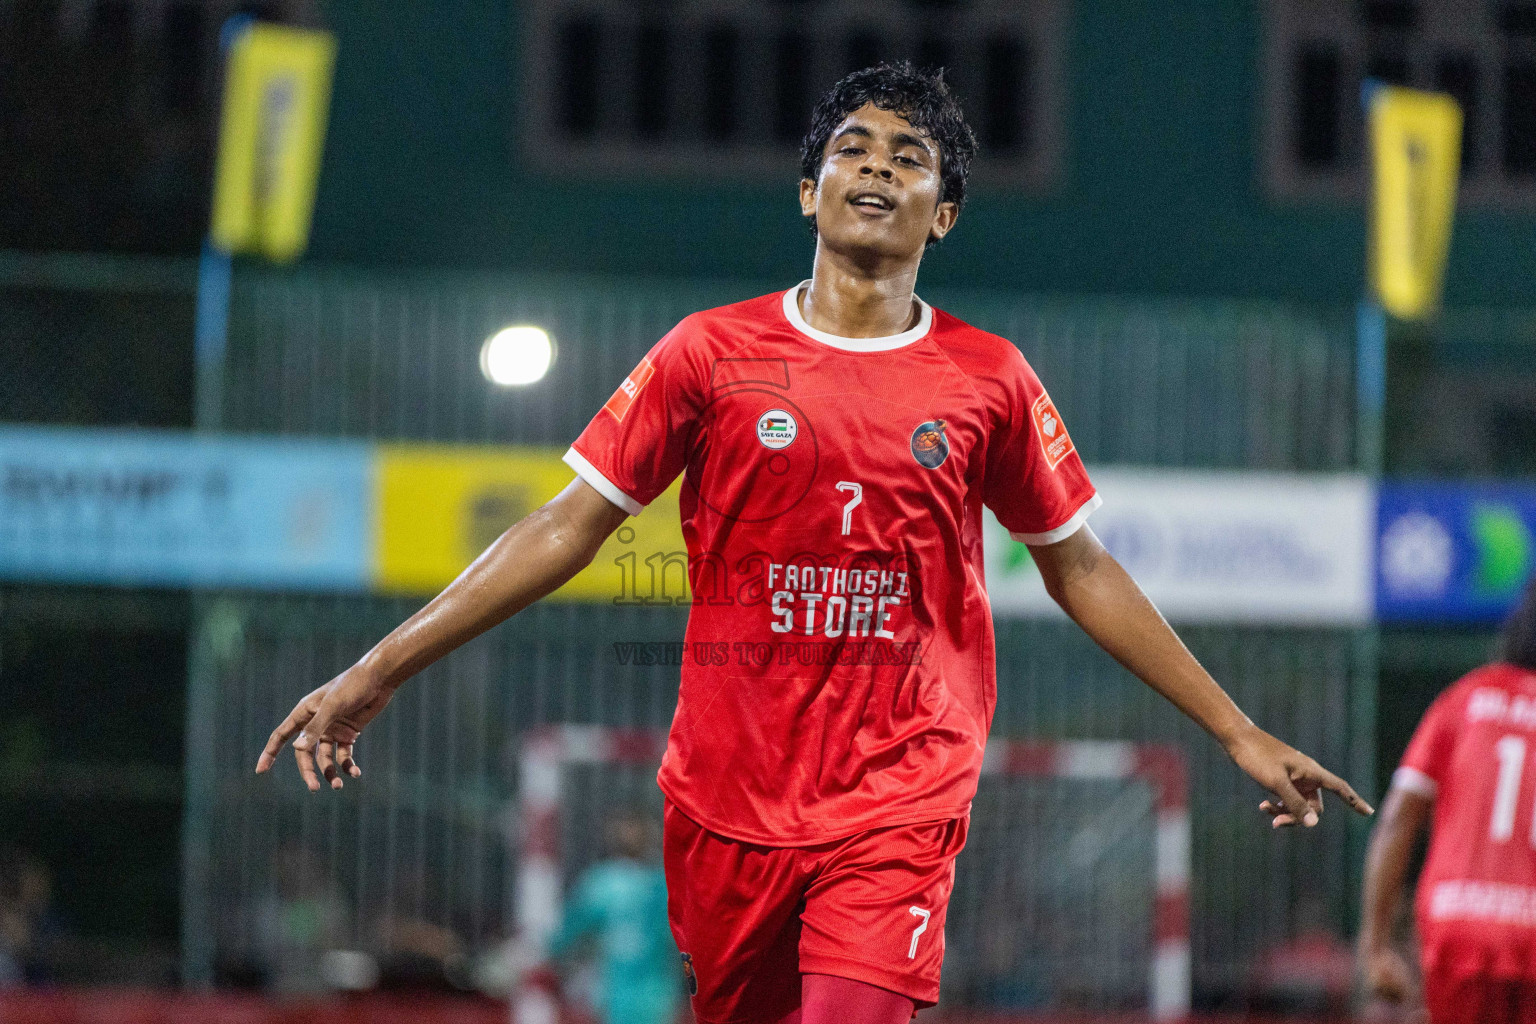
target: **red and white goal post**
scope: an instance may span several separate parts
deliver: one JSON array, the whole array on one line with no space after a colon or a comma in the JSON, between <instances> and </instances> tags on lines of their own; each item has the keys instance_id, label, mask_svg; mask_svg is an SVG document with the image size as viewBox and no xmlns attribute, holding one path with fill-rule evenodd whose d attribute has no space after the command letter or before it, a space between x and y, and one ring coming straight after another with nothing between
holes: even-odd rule
<instances>
[{"instance_id":1,"label":"red and white goal post","mask_svg":"<svg viewBox=\"0 0 1536 1024\"><path fill-rule=\"evenodd\" d=\"M1182 752L1174 746L1116 741L1020 741L993 738L988 743L982 766L982 776L1067 780L1119 780L1144 783L1151 792L1155 819L1154 860L1155 886L1147 1009L1154 1021L1176 1020L1188 1016L1191 1004L1190 885L1191 828L1186 764ZM561 725L541 728L525 738L520 759L519 827L514 833L521 843L517 877L516 923L522 940L540 947L558 926L562 911L562 875L560 853L562 791L565 769L576 765L644 767L659 764L667 740L663 733L590 726ZM518 1024L541 1024L556 1017L551 995L527 988L514 1001Z\"/></svg>"}]
</instances>

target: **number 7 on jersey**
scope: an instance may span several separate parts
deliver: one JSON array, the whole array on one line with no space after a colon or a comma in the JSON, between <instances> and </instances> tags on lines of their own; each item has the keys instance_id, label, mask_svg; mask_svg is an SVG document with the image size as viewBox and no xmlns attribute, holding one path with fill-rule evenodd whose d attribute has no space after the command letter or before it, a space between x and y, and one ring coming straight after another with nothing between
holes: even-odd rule
<instances>
[{"instance_id":1,"label":"number 7 on jersey","mask_svg":"<svg viewBox=\"0 0 1536 1024\"><path fill-rule=\"evenodd\" d=\"M851 531L851 518L853 510L862 502L862 487L860 483L849 481L838 481L835 486L840 491L851 492L852 496L843 507L842 526L842 535L849 535Z\"/></svg>"}]
</instances>

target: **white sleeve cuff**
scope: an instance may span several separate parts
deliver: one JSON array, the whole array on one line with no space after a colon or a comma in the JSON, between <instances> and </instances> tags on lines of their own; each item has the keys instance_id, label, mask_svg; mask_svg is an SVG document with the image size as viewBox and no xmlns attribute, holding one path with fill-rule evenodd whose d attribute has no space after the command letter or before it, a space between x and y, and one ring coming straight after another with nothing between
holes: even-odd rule
<instances>
[{"instance_id":1,"label":"white sleeve cuff","mask_svg":"<svg viewBox=\"0 0 1536 1024\"><path fill-rule=\"evenodd\" d=\"M1438 783L1420 770L1407 766L1400 766L1394 773L1392 779L1392 786L1421 796L1432 800L1437 796L1438 788Z\"/></svg>"},{"instance_id":2,"label":"white sleeve cuff","mask_svg":"<svg viewBox=\"0 0 1536 1024\"><path fill-rule=\"evenodd\" d=\"M1015 540L1029 545L1040 546L1052 544L1064 540L1072 535L1082 527L1090 514L1102 504L1102 497L1095 491L1065 523L1051 530L1038 534L1015 532L1010 531L1010 536Z\"/></svg>"},{"instance_id":3,"label":"white sleeve cuff","mask_svg":"<svg viewBox=\"0 0 1536 1024\"><path fill-rule=\"evenodd\" d=\"M639 515L645 507L610 481L573 447L567 450L562 460L580 477L609 501L632 516Z\"/></svg>"}]
</instances>

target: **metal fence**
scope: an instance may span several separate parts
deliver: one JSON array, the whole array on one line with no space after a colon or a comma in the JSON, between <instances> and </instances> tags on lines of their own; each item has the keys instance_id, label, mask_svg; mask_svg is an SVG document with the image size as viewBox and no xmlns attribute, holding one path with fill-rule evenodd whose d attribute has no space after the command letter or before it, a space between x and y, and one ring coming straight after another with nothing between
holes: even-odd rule
<instances>
[{"instance_id":1,"label":"metal fence","mask_svg":"<svg viewBox=\"0 0 1536 1024\"><path fill-rule=\"evenodd\" d=\"M649 347L688 313L768 292L770 286L505 277L382 277L345 271L314 271L301 276L247 273L236 277L224 387L224 428L241 431L443 441L565 444L572 440ZM1043 378L1087 462L1285 470L1340 470L1352 467L1354 439L1354 352L1351 320L1330 311L1252 303L1038 299L992 294L925 294L934 304L1017 343ZM549 377L534 389L497 389L483 379L478 362L481 343L496 329L521 322L544 326L557 341L557 359Z\"/></svg>"},{"instance_id":2,"label":"metal fence","mask_svg":"<svg viewBox=\"0 0 1536 1024\"><path fill-rule=\"evenodd\" d=\"M575 604L538 606L434 667L406 687L358 746L365 777L338 794L309 795L286 756L275 777L256 778L250 771L268 732L302 693L343 669L412 608L408 602L227 597L213 601L203 618L190 718L205 721L189 748L189 842L205 851L188 864L185 932L190 956L203 962L262 956L261 908L277 897L283 860L299 849L318 859L346 923L332 940L388 950L401 919L423 919L457 933L469 947L483 949L510 931L514 859L508 835L519 736L537 725L576 723L665 730L676 694L676 668L620 663L615 642L681 639L685 618L681 613ZM1255 808L1260 795L1212 741L1095 648L1074 626L1046 620L1000 623L997 736L1091 738L1178 743L1190 760L1193 831L1192 938L1196 989L1208 998L1242 991L1254 956L1292 932L1303 900L1321 902L1335 928L1346 929L1352 873L1349 821L1339 807L1309 834L1270 833ZM1364 737L1348 712L1352 693L1368 685L1356 651L1359 639L1346 631L1206 628L1183 631L1193 650L1258 722L1335 766L1349 765ZM600 849L599 814L571 814L574 832L564 845L568 878ZM1005 811L982 800L976 829L1011 834L1022 821L989 820ZM1100 947L1133 938L1144 918L1116 922ZM660 804L653 785L621 788L642 807ZM1074 830L1057 822L1043 831L1069 842ZM1007 849L978 839L971 852ZM1106 978L1141 974L1103 966Z\"/></svg>"},{"instance_id":3,"label":"metal fence","mask_svg":"<svg viewBox=\"0 0 1536 1024\"><path fill-rule=\"evenodd\" d=\"M321 880L338 940L389 948L404 921L424 920L481 949L507 933L512 861L503 832L516 781L508 762L524 729L562 721L664 729L676 698L676 669L620 663L614 642L681 639L685 618L677 611L566 604L536 607L446 660L407 687L358 748L366 776L341 794L307 795L287 765L276 779L250 776L260 743L297 697L347 665L413 608L407 601L226 595L204 597L191 681L184 926L188 976L206 979L215 963L259 954L264 919L298 858ZM474 442L567 443L647 348L687 312L769 290L728 286L519 278L398 276L311 271L236 275L222 405L226 430ZM1050 388L1088 462L1291 470L1345 470L1354 456L1353 345L1349 320L1328 312L1257 304L1023 299L995 295L930 294L937 305L1018 342ZM1259 795L1213 744L1065 622L1000 622L997 736L1177 742L1190 760L1193 815L1193 939L1196 992L1207 1001L1241 990L1255 955L1292 932L1299 900L1321 898L1342 931L1349 908L1352 833L1338 812L1308 835L1271 835L1255 811ZM1355 770L1370 751L1370 638L1347 630L1210 627L1184 631L1193 649L1259 722L1336 767ZM555 336L559 354L552 376L537 389L497 391L480 377L478 347L492 330L511 323L539 323Z\"/></svg>"},{"instance_id":4,"label":"metal fence","mask_svg":"<svg viewBox=\"0 0 1536 1024\"><path fill-rule=\"evenodd\" d=\"M83 425L131 424L154 427L189 426L192 401L191 339L195 262L50 254L20 254L0 250L0 418L13 422Z\"/></svg>"},{"instance_id":5,"label":"metal fence","mask_svg":"<svg viewBox=\"0 0 1536 1024\"><path fill-rule=\"evenodd\" d=\"M1099 1012L1144 1010L1149 1002L1148 976L1153 955L1151 917L1155 904L1156 874L1153 855L1158 837L1148 789L1116 779L1074 780L1031 778L985 778L979 788L966 850L961 855L948 911L943 985L947 1002L998 1010L1050 1008Z\"/></svg>"}]
</instances>

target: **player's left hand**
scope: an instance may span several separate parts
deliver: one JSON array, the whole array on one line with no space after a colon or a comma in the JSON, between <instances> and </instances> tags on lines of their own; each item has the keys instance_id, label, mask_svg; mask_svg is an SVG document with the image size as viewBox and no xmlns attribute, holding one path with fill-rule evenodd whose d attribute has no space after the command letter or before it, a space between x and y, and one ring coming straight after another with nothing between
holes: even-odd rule
<instances>
[{"instance_id":1,"label":"player's left hand","mask_svg":"<svg viewBox=\"0 0 1536 1024\"><path fill-rule=\"evenodd\" d=\"M1273 828L1300 825L1311 828L1317 824L1323 809L1322 790L1331 790L1361 815L1373 815L1375 810L1355 793L1349 784L1321 766L1316 761L1255 726L1246 731L1228 746L1228 753L1247 774L1277 798L1263 801L1259 808L1270 816Z\"/></svg>"}]
</instances>

